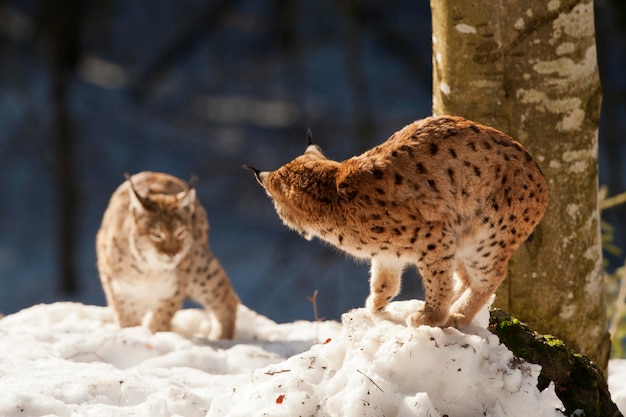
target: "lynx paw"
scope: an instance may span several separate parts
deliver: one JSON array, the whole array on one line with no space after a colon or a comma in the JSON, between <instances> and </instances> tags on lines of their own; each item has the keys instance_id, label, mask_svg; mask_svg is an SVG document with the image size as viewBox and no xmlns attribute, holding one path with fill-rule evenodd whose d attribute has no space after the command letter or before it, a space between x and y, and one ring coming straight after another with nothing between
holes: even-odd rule
<instances>
[{"instance_id":1,"label":"lynx paw","mask_svg":"<svg viewBox=\"0 0 626 417\"><path fill-rule=\"evenodd\" d=\"M167 332L171 330L171 319L163 319L157 316L150 310L145 316L142 325L148 328L153 334L159 332Z\"/></svg>"},{"instance_id":2,"label":"lynx paw","mask_svg":"<svg viewBox=\"0 0 626 417\"><path fill-rule=\"evenodd\" d=\"M390 299L380 294L370 294L366 301L366 308L373 313L378 313L384 310L389 303Z\"/></svg>"},{"instance_id":3,"label":"lynx paw","mask_svg":"<svg viewBox=\"0 0 626 417\"><path fill-rule=\"evenodd\" d=\"M441 312L432 311L432 310L421 309L416 312L409 315L407 319L407 325L414 327L418 327L422 325L426 325L434 327L446 327L442 325L448 321L448 316Z\"/></svg>"},{"instance_id":4,"label":"lynx paw","mask_svg":"<svg viewBox=\"0 0 626 417\"><path fill-rule=\"evenodd\" d=\"M449 317L444 327L453 327L458 329L467 326L469 323L466 316L462 314L458 313L452 313Z\"/></svg>"}]
</instances>

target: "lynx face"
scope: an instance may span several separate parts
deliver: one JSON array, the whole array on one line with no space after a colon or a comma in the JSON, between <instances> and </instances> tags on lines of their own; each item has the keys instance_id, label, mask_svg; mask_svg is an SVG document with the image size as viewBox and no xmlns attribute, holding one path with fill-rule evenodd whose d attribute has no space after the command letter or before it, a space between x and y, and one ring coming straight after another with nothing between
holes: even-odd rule
<instances>
[{"instance_id":1,"label":"lynx face","mask_svg":"<svg viewBox=\"0 0 626 417\"><path fill-rule=\"evenodd\" d=\"M194 210L195 190L191 189L176 195L140 196L134 192L130 192L132 214L134 221L134 231L131 235L131 247L136 257L144 257L150 263L155 265L159 264L163 267L170 269L175 267L188 253L193 243L193 239L190 232L192 227L192 218Z\"/></svg>"},{"instance_id":2,"label":"lynx face","mask_svg":"<svg viewBox=\"0 0 626 417\"><path fill-rule=\"evenodd\" d=\"M306 149L305 153L272 173L260 172L256 177L274 203L275 208L279 216L287 226L296 231L309 241L315 234L315 218L311 218L311 210L318 207L329 207L337 202L338 198L336 191L336 180L335 175L338 163L327 159L317 145L309 144Z\"/></svg>"}]
</instances>

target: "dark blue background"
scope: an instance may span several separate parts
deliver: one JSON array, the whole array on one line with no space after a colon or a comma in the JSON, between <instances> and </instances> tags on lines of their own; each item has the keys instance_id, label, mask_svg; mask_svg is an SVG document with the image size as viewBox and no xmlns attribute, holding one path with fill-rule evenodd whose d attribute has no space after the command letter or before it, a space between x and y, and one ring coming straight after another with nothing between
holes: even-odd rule
<instances>
[{"instance_id":1,"label":"dark blue background","mask_svg":"<svg viewBox=\"0 0 626 417\"><path fill-rule=\"evenodd\" d=\"M272 170L304 150L306 128L312 128L315 140L328 156L341 161L378 143L409 122L429 115L431 108L431 33L428 1L393 0L389 2L313 1L237 1L212 25L195 22L214 2L195 0L85 1L79 64L69 79L69 107L75 139L75 160L79 193L75 254L79 289L74 295L59 290L56 164L50 139L55 111L50 99L49 45L40 29L41 2L31 1L0 1L0 307L0 312L7 314L36 303L69 300L105 305L95 265L95 234L111 193L123 180L123 172L163 171L185 178L198 175L197 194L209 213L212 248L224 265L244 304L278 321L314 318L308 297L318 290L319 315L334 319L350 308L362 306L368 291L368 269L318 241L307 242L280 224L271 203L250 174L239 167L245 163ZM599 56L604 87L604 106L600 141L601 183L609 185L611 195L625 189L626 76L626 34L615 10L602 0L596 3ZM402 297L421 297L421 286L414 269L405 273ZM616 243L624 248L624 208L608 210L605 217L618 228ZM153 68L158 76L146 84L142 75ZM622 258L611 258L614 267Z\"/></svg>"}]
</instances>

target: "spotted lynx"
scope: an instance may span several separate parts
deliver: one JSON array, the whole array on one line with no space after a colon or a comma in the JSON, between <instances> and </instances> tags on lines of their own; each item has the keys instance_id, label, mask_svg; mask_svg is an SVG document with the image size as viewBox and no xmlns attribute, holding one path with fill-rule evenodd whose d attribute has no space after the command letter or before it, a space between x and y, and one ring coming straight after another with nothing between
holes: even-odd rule
<instances>
[{"instance_id":1,"label":"spotted lynx","mask_svg":"<svg viewBox=\"0 0 626 417\"><path fill-rule=\"evenodd\" d=\"M425 307L406 318L409 325L453 326L462 327L468 325L504 279L511 255L530 234L541 219L547 206L548 190L541 170L521 144L499 131L458 117L445 116L427 118L407 125L382 144L362 154L340 162L327 159L319 147L311 143L309 134L306 152L273 172L261 171L249 166L275 205L275 209L286 225L308 239L317 237L358 258L371 260L370 294L365 305L374 312L382 312L392 298L398 294L402 272L406 265L415 263L422 277L425 290ZM452 273L458 277L457 289Z\"/></svg>"},{"instance_id":2,"label":"spotted lynx","mask_svg":"<svg viewBox=\"0 0 626 417\"><path fill-rule=\"evenodd\" d=\"M96 247L99 273L108 304L113 308L118 324L122 327L138 326L143 323L153 332L170 330L172 317L181 307L184 299L188 297L198 302L211 311L220 325L219 338L233 338L238 299L224 270L210 250L208 243L208 220L204 209L196 197L195 188L179 179L163 173L142 172L126 179L114 193L106 210L97 237Z\"/></svg>"}]
</instances>

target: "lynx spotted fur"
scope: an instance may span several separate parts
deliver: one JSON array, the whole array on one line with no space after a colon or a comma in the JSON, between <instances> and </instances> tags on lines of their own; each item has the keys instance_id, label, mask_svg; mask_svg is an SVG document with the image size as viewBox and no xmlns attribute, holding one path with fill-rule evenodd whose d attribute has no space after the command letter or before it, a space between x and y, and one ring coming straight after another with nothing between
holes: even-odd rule
<instances>
[{"instance_id":1,"label":"lynx spotted fur","mask_svg":"<svg viewBox=\"0 0 626 417\"><path fill-rule=\"evenodd\" d=\"M407 264L416 264L422 278L425 291L424 308L413 313L407 320L409 325L467 326L504 279L511 255L530 234L541 219L547 207L548 193L545 179L539 167L522 145L500 131L458 117L444 116L427 118L408 125L394 134L384 143L362 154L340 162L327 159L319 147L309 142L304 154L274 171L260 171L249 166L275 205L275 209L286 225L307 238L317 237L358 258L371 260L370 293L366 305L375 312L382 312L392 298L399 293L402 272ZM454 271L459 279L455 289Z\"/></svg>"},{"instance_id":2,"label":"lynx spotted fur","mask_svg":"<svg viewBox=\"0 0 626 417\"><path fill-rule=\"evenodd\" d=\"M195 189L180 179L163 173L142 172L133 176L119 186L112 196L96 240L97 262L101 280L108 304L113 308L118 324L122 327L145 325L153 332L170 330L172 317L180 309L185 298L189 297L210 310L221 327L217 338L233 338L237 308L239 301L224 270L209 248L208 239L209 226L206 213L196 196Z\"/></svg>"}]
</instances>

